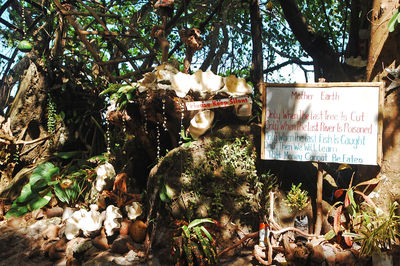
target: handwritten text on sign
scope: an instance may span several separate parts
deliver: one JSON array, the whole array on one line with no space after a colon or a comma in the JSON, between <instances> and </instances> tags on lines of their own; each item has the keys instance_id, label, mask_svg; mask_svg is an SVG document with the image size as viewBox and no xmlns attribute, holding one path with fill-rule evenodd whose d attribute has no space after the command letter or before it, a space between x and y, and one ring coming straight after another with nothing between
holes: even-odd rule
<instances>
[{"instance_id":1,"label":"handwritten text on sign","mask_svg":"<svg viewBox=\"0 0 400 266\"><path fill-rule=\"evenodd\" d=\"M266 88L266 98L263 159L333 162L340 163L377 165L378 142L379 87L339 87L270 87Z\"/></svg>"},{"instance_id":2,"label":"handwritten text on sign","mask_svg":"<svg viewBox=\"0 0 400 266\"><path fill-rule=\"evenodd\" d=\"M249 96L245 96L241 97L238 97L221 99L213 100L202 101L186 102L187 111L188 110L196 110L209 109L225 107L242 104L251 104L252 102L251 97Z\"/></svg>"}]
</instances>

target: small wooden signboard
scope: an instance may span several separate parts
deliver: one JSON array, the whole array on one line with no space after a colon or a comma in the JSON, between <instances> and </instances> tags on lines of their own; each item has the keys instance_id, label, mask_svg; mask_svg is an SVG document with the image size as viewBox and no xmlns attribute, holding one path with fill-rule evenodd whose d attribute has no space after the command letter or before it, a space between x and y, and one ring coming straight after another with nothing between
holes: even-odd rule
<instances>
[{"instance_id":1,"label":"small wooden signboard","mask_svg":"<svg viewBox=\"0 0 400 266\"><path fill-rule=\"evenodd\" d=\"M261 158L267 160L283 160L306 161L327 162L353 164L376 165L381 163L382 157L382 132L383 100L383 83L314 83L310 84L266 84L263 90L263 109Z\"/></svg>"}]
</instances>

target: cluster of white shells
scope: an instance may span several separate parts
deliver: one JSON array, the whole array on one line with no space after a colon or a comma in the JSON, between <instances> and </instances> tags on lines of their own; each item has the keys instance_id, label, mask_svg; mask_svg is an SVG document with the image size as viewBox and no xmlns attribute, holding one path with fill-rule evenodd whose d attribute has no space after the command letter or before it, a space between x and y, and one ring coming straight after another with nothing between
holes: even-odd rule
<instances>
[{"instance_id":1,"label":"cluster of white shells","mask_svg":"<svg viewBox=\"0 0 400 266\"><path fill-rule=\"evenodd\" d=\"M76 237L82 232L83 235L87 237L91 236L99 232L104 225L105 232L107 236L111 236L121 227L121 223L123 216L120 209L112 204L108 206L105 211L100 212L97 204L90 205L90 210L80 209L74 212L72 209L68 208L64 211L63 220L66 224L64 233L67 239L70 240ZM115 179L115 171L113 166L109 163L105 163L96 168L97 176L95 186L96 190L100 192L109 187L111 182ZM137 202L134 202L129 205L125 206L127 216L130 220L134 220L142 214L142 209L141 204Z\"/></svg>"},{"instance_id":2,"label":"cluster of white shells","mask_svg":"<svg viewBox=\"0 0 400 266\"><path fill-rule=\"evenodd\" d=\"M174 90L177 96L183 98L191 91L198 94L200 100L208 99L211 95L224 94L230 97L235 97L248 95L252 94L253 90L251 86L242 78L238 78L233 75L226 77L219 76L210 71L203 72L202 70L197 70L193 75L180 72L170 64L162 64L153 71L145 74L143 79L139 80L137 84L139 92L143 92L147 90ZM191 121L189 131L192 137L196 139L205 133L212 125L214 117L214 112L210 110L199 111ZM251 103L247 104L235 105L235 113L239 119L247 119L251 114Z\"/></svg>"},{"instance_id":3,"label":"cluster of white shells","mask_svg":"<svg viewBox=\"0 0 400 266\"><path fill-rule=\"evenodd\" d=\"M216 75L211 71L202 72L202 70L198 70L193 74L186 74L178 71L176 68L169 64L162 64L155 69L155 71L144 74L144 78L138 81L137 85L138 85L139 92L143 92L147 90L156 90L160 89L169 90L174 90L177 96L182 98L186 96L191 89L194 92L198 92L201 98L205 99L212 95L220 93L225 93L229 96L233 96L233 97L251 94L253 91L252 87L242 78L238 78L233 75L226 77Z\"/></svg>"}]
</instances>

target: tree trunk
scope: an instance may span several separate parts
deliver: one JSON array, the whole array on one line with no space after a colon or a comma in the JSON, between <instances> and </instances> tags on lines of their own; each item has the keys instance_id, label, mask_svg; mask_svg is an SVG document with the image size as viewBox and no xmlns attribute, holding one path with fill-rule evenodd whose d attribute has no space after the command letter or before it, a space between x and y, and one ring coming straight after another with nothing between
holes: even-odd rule
<instances>
[{"instance_id":1,"label":"tree trunk","mask_svg":"<svg viewBox=\"0 0 400 266\"><path fill-rule=\"evenodd\" d=\"M382 69L396 64L396 59L400 58L400 47L398 44L399 36L399 32L398 28L395 32L389 33L388 28L388 23L398 6L398 1L390 0L374 0L373 5L371 29L371 39L369 48L369 52L367 70L367 80L370 81L377 78L375 77L384 70Z\"/></svg>"},{"instance_id":2,"label":"tree trunk","mask_svg":"<svg viewBox=\"0 0 400 266\"><path fill-rule=\"evenodd\" d=\"M262 23L259 6L259 0L251 0L250 7L251 30L253 50L252 53L251 79L254 86L258 87L260 90L264 81L263 76L263 62L262 39L262 35L261 37L262 29Z\"/></svg>"},{"instance_id":3,"label":"tree trunk","mask_svg":"<svg viewBox=\"0 0 400 266\"><path fill-rule=\"evenodd\" d=\"M400 114L400 92L398 87L386 93L384 102L383 123L383 159L380 172L380 176L385 180L378 185L376 192L381 196L376 198L378 207L387 208L389 201L387 195L389 195L390 201L400 200L400 162L399 158L400 142L400 121L398 118ZM386 88L390 85L394 77L387 78L387 74L384 68L397 68L400 55L400 48L398 44L399 38L399 27L392 33L388 33L388 23L398 6L398 1L388 0L375 0L373 4L371 36L367 69L367 78L370 82L371 80L380 81L386 81Z\"/></svg>"},{"instance_id":4,"label":"tree trunk","mask_svg":"<svg viewBox=\"0 0 400 266\"><path fill-rule=\"evenodd\" d=\"M316 82L320 78L325 78L326 81L350 81L351 77L348 76L339 60L339 56L325 39L312 29L299 9L295 0L279 0L281 6L285 17L293 33L305 51L313 58L315 69L315 78Z\"/></svg>"},{"instance_id":5,"label":"tree trunk","mask_svg":"<svg viewBox=\"0 0 400 266\"><path fill-rule=\"evenodd\" d=\"M18 136L18 140L33 140L45 137L48 135L46 125L47 121L46 112L46 101L47 97L45 76L40 72L35 64L31 63L24 77L21 81L17 95L8 113L8 116L11 121L11 129L14 136ZM22 155L20 159L28 164L43 156L43 154L48 147L48 145L43 145L44 141L38 144L38 143L23 146L19 152Z\"/></svg>"}]
</instances>

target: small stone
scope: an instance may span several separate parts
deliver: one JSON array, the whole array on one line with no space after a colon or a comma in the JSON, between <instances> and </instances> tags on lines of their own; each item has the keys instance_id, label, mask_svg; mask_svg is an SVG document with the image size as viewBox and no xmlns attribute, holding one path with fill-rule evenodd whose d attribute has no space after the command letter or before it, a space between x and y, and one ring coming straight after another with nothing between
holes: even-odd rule
<instances>
[{"instance_id":1,"label":"small stone","mask_svg":"<svg viewBox=\"0 0 400 266\"><path fill-rule=\"evenodd\" d=\"M121 226L119 231L121 235L128 235L129 233L129 229L132 223L130 220L125 220L121 222Z\"/></svg>"},{"instance_id":2,"label":"small stone","mask_svg":"<svg viewBox=\"0 0 400 266\"><path fill-rule=\"evenodd\" d=\"M321 245L317 245L312 247L312 251L310 257L310 259L314 262L318 264L322 264L322 263L325 259L324 250L322 246Z\"/></svg>"},{"instance_id":3,"label":"small stone","mask_svg":"<svg viewBox=\"0 0 400 266\"><path fill-rule=\"evenodd\" d=\"M58 237L59 226L58 228L58 226L54 224L50 224L45 230L42 235L46 239L54 239Z\"/></svg>"},{"instance_id":4,"label":"small stone","mask_svg":"<svg viewBox=\"0 0 400 266\"><path fill-rule=\"evenodd\" d=\"M84 252L93 246L92 241L89 239L84 238L80 237L78 237L69 241L66 246L66 255L67 259L73 258L75 256L79 255L79 254Z\"/></svg>"},{"instance_id":5,"label":"small stone","mask_svg":"<svg viewBox=\"0 0 400 266\"><path fill-rule=\"evenodd\" d=\"M105 250L109 248L109 246L107 238L105 234L104 229L102 229L100 235L95 237L92 241L93 245L97 248L103 250Z\"/></svg>"},{"instance_id":6,"label":"small stone","mask_svg":"<svg viewBox=\"0 0 400 266\"><path fill-rule=\"evenodd\" d=\"M129 233L129 234L134 241L137 242L143 242L145 238L147 226L143 221L137 220L130 226Z\"/></svg>"},{"instance_id":7,"label":"small stone","mask_svg":"<svg viewBox=\"0 0 400 266\"><path fill-rule=\"evenodd\" d=\"M46 214L47 218L57 217L61 217L63 215L64 209L60 207L57 206L49 209L47 209Z\"/></svg>"},{"instance_id":8,"label":"small stone","mask_svg":"<svg viewBox=\"0 0 400 266\"><path fill-rule=\"evenodd\" d=\"M356 258L353 254L352 252L347 250L347 251L340 252L336 253L336 264L343 265L354 265L356 262Z\"/></svg>"},{"instance_id":9,"label":"small stone","mask_svg":"<svg viewBox=\"0 0 400 266\"><path fill-rule=\"evenodd\" d=\"M65 239L61 239L50 246L48 250L48 254L50 259L55 260L62 258L65 255L66 243Z\"/></svg>"},{"instance_id":10,"label":"small stone","mask_svg":"<svg viewBox=\"0 0 400 266\"><path fill-rule=\"evenodd\" d=\"M111 246L111 252L121 254L127 253L128 251L133 249L133 246L134 244L131 238L127 235L121 235L116 239L115 239Z\"/></svg>"},{"instance_id":11,"label":"small stone","mask_svg":"<svg viewBox=\"0 0 400 266\"><path fill-rule=\"evenodd\" d=\"M14 229L18 229L18 228L26 226L26 220L24 218L20 217L13 217L15 216L11 217L7 220L7 225L12 228Z\"/></svg>"}]
</instances>

